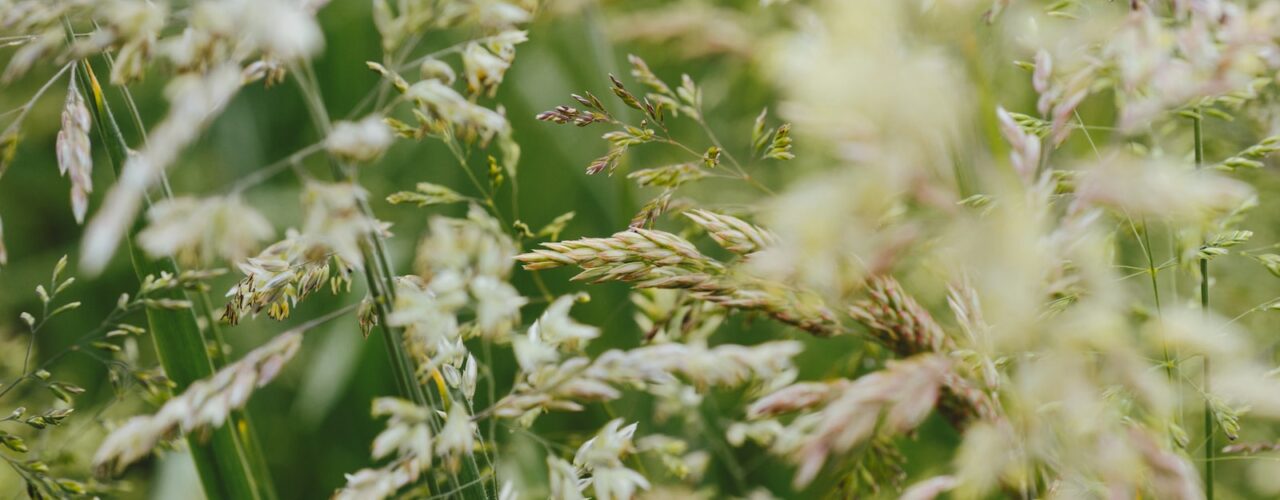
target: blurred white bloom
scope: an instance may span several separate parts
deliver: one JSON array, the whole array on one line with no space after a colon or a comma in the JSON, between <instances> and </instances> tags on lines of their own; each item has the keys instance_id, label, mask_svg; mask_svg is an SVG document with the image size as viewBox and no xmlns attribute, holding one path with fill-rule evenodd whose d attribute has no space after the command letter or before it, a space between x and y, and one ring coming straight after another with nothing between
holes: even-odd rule
<instances>
[{"instance_id":1,"label":"blurred white bloom","mask_svg":"<svg viewBox=\"0 0 1280 500\"><path fill-rule=\"evenodd\" d=\"M202 17L197 14L191 21L193 25L188 27L180 34L168 37L161 41L159 47L159 52L170 60L179 71L197 71L209 62L210 57L220 52L219 39L212 33L203 29L198 29L194 26Z\"/></svg>"},{"instance_id":2,"label":"blurred white bloom","mask_svg":"<svg viewBox=\"0 0 1280 500\"><path fill-rule=\"evenodd\" d=\"M302 59L316 54L323 48L324 40L322 32L312 13L299 0L231 0L239 15L237 25L244 38L263 52L287 61Z\"/></svg>"},{"instance_id":3,"label":"blurred white bloom","mask_svg":"<svg viewBox=\"0 0 1280 500\"><path fill-rule=\"evenodd\" d=\"M183 197L162 200L153 205L147 214L149 224L137 235L138 243L149 255L175 257L185 265L209 265L216 256L231 262L240 262L256 250L263 240L272 237L274 230L267 219L235 196L198 199Z\"/></svg>"},{"instance_id":4,"label":"blurred white bloom","mask_svg":"<svg viewBox=\"0 0 1280 500\"><path fill-rule=\"evenodd\" d=\"M1128 217L1148 217L1166 219L1175 224L1195 224L1237 208L1249 198L1253 191L1249 185L1208 170L1192 170L1190 165L1182 166L1156 160L1138 160L1121 157L1111 157L1085 172L1076 190L1078 204L1099 205L1118 210Z\"/></svg>"},{"instance_id":5,"label":"blurred white bloom","mask_svg":"<svg viewBox=\"0 0 1280 500\"><path fill-rule=\"evenodd\" d=\"M452 317L455 312L467 304L466 283L456 271L447 271L437 275L429 282L424 284L421 279L403 278L397 281L397 299L394 310L387 320L392 326L408 326L419 323L435 326L440 326L439 316L444 315ZM456 334L443 333L451 340Z\"/></svg>"},{"instance_id":6,"label":"blurred white bloom","mask_svg":"<svg viewBox=\"0 0 1280 500\"><path fill-rule=\"evenodd\" d=\"M506 334L519 320L519 312L521 307L527 303L527 299L521 295L508 283L489 276L479 276L472 281L470 289L476 300L476 312L477 324L483 335L493 338Z\"/></svg>"},{"instance_id":7,"label":"blurred white bloom","mask_svg":"<svg viewBox=\"0 0 1280 500\"><path fill-rule=\"evenodd\" d=\"M480 207L473 205L468 212L468 218L463 220L440 217L433 217L430 222L430 232L422 241L418 249L415 265L417 273L425 277L447 270L454 270L469 280L473 276L487 276L503 279L510 275L516 250L515 245L492 218Z\"/></svg>"},{"instance_id":8,"label":"blurred white bloom","mask_svg":"<svg viewBox=\"0 0 1280 500\"><path fill-rule=\"evenodd\" d=\"M419 66L420 79L425 80L438 80L445 85L452 85L456 78L456 74L451 66L447 63L438 59L428 57L422 60Z\"/></svg>"},{"instance_id":9,"label":"blurred white bloom","mask_svg":"<svg viewBox=\"0 0 1280 500\"><path fill-rule=\"evenodd\" d=\"M101 3L101 12L106 21L106 29L96 31L90 39L81 41L83 47L104 48L113 42L119 45L111 72L111 82L117 84L126 84L142 77L146 63L150 60L157 36L165 24L168 13L166 4L156 2L133 0L119 0Z\"/></svg>"},{"instance_id":10,"label":"blurred white bloom","mask_svg":"<svg viewBox=\"0 0 1280 500\"><path fill-rule=\"evenodd\" d=\"M1166 348L1180 352L1184 356L1207 356L1213 359L1247 359L1250 355L1246 333L1235 327L1226 320L1202 311L1183 308L1166 308L1158 318L1153 318L1142 331L1145 340L1151 344L1150 352L1157 352Z\"/></svg>"},{"instance_id":11,"label":"blurred white bloom","mask_svg":"<svg viewBox=\"0 0 1280 500\"><path fill-rule=\"evenodd\" d=\"M152 37L164 27L167 15L166 4L162 3L139 0L113 0L105 3L101 6L101 11L106 17L106 21L118 37L125 40L134 40L139 38Z\"/></svg>"},{"instance_id":12,"label":"blurred white bloom","mask_svg":"<svg viewBox=\"0 0 1280 500\"><path fill-rule=\"evenodd\" d=\"M390 127L384 123L381 116L371 115L357 122L341 121L334 123L333 129L326 139L325 144L327 150L338 157L347 161L359 163L366 163L375 160L382 155L393 142L394 136Z\"/></svg>"},{"instance_id":13,"label":"blurred white bloom","mask_svg":"<svg viewBox=\"0 0 1280 500\"><path fill-rule=\"evenodd\" d=\"M770 69L789 98L781 113L795 123L797 133L828 140L844 158L867 162L867 167L881 169L908 178L922 171L950 169L949 150L958 137L972 101L966 98L968 83L961 68L957 66L942 47L932 46L909 31L914 5L910 2L883 2L875 0L828 0L815 3L815 16L801 19L809 22L771 50Z\"/></svg>"},{"instance_id":14,"label":"blurred white bloom","mask_svg":"<svg viewBox=\"0 0 1280 500\"><path fill-rule=\"evenodd\" d=\"M980 423L967 430L954 460L956 470L955 476L959 483L957 494L958 498L979 498L997 487L1005 478L1015 475L1019 470L1016 464L1018 446L1005 431L989 423Z\"/></svg>"},{"instance_id":15,"label":"blurred white bloom","mask_svg":"<svg viewBox=\"0 0 1280 500\"><path fill-rule=\"evenodd\" d=\"M323 183L307 182L302 198L305 213L301 231L301 235L322 244L343 261L358 268L363 268L363 254L361 250L361 242L371 233L382 230L376 221L364 215L360 208L360 203L367 195L364 189L356 185L348 183Z\"/></svg>"},{"instance_id":16,"label":"blurred white bloom","mask_svg":"<svg viewBox=\"0 0 1280 500\"><path fill-rule=\"evenodd\" d=\"M486 0L472 3L476 6L476 16L479 24L483 27L491 29L509 29L517 25L529 22L532 18L532 13L524 7L511 2L496 0Z\"/></svg>"}]
</instances>

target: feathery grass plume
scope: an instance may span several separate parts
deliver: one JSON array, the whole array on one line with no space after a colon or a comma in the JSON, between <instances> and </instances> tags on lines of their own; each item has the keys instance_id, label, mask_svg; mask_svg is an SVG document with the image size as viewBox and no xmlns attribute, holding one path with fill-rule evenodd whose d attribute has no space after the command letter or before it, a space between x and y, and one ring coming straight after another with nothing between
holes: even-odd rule
<instances>
[{"instance_id":1,"label":"feathery grass plume","mask_svg":"<svg viewBox=\"0 0 1280 500\"><path fill-rule=\"evenodd\" d=\"M1261 141L1222 161L1215 165L1216 169L1228 171L1233 171L1239 168L1257 169L1265 166L1261 161L1277 150L1280 150L1280 136L1270 136L1265 138Z\"/></svg>"},{"instance_id":2,"label":"feathery grass plume","mask_svg":"<svg viewBox=\"0 0 1280 500\"><path fill-rule=\"evenodd\" d=\"M747 416L751 419L758 419L762 417L771 417L779 415L808 409L824 405L843 393L850 382L846 380L836 380L828 382L812 382L796 383L785 387L756 400L747 409Z\"/></svg>"},{"instance_id":3,"label":"feathery grass plume","mask_svg":"<svg viewBox=\"0 0 1280 500\"><path fill-rule=\"evenodd\" d=\"M905 358L919 354L932 353L949 355L957 349L954 341L946 335L927 310L906 293L895 279L883 276L870 278L867 284L868 297L857 302L848 309L851 317L868 328L873 339L883 344L900 357ZM995 419L1000 414L990 396L976 387L963 376L949 370L943 378L944 392L939 404L940 411L957 428L962 429L975 419Z\"/></svg>"},{"instance_id":4,"label":"feathery grass plume","mask_svg":"<svg viewBox=\"0 0 1280 500\"><path fill-rule=\"evenodd\" d=\"M275 233L267 219L236 196L203 198L179 197L157 201L147 212L148 224L137 236L138 245L153 257L174 257L185 266L209 266L217 257L230 262L240 262L257 250L262 242Z\"/></svg>"},{"instance_id":5,"label":"feathery grass plume","mask_svg":"<svg viewBox=\"0 0 1280 500\"><path fill-rule=\"evenodd\" d=\"M729 308L760 311L777 320L822 336L828 336L841 333L841 327L819 297L775 282L728 274L723 264L702 254L690 242L671 233L634 227L608 238L590 238L542 244L544 248L516 256L526 270L539 270L575 264L584 270L572 279L594 283L609 281L633 282L637 288L689 289L697 297Z\"/></svg>"},{"instance_id":6,"label":"feathery grass plume","mask_svg":"<svg viewBox=\"0 0 1280 500\"><path fill-rule=\"evenodd\" d=\"M71 203L77 223L83 223L88 206L88 196L92 191L92 159L90 149L89 131L91 118L83 97L76 85L76 78L71 78L61 118L61 128L58 133L56 143L56 155L60 172L64 177L69 175L71 182Z\"/></svg>"},{"instance_id":7,"label":"feathery grass plume","mask_svg":"<svg viewBox=\"0 0 1280 500\"><path fill-rule=\"evenodd\" d=\"M343 283L350 285L350 267L339 255L329 253L325 246L320 245L291 229L285 239L269 246L256 256L236 265L245 276L225 294L229 299L222 316L224 321L235 324L246 314L255 316L266 309L271 319L282 320L288 317L291 309L312 293L328 285L336 293Z\"/></svg>"},{"instance_id":8,"label":"feathery grass plume","mask_svg":"<svg viewBox=\"0 0 1280 500\"><path fill-rule=\"evenodd\" d=\"M801 345L793 341L777 341L751 346L728 344L710 347L703 343L663 343L626 350L610 350L593 359L579 356L560 361L561 353L556 346L537 337L516 338L514 346L522 374L514 390L488 411L501 418L518 418L528 426L542 411L555 410L577 411L583 408L578 402L606 401L618 398L623 394L613 386L649 387L660 388L679 377L698 387L734 387L755 381L760 382L763 392L791 383L797 374L791 359L800 352Z\"/></svg>"},{"instance_id":9,"label":"feathery grass plume","mask_svg":"<svg viewBox=\"0 0 1280 500\"><path fill-rule=\"evenodd\" d=\"M828 388L835 394L828 394L807 384L797 389L783 389L781 394L763 399L764 404L753 406L753 415L762 416L774 412L822 406L796 418L773 436L765 438L772 442L771 451L791 458L799 467L794 480L796 487L802 487L814 479L830 455L847 452L870 438L878 431L893 434L905 432L915 428L933 409L951 365L945 357L935 354L923 354L899 361L891 361L884 370L874 372L849 382L839 383Z\"/></svg>"},{"instance_id":10,"label":"feathery grass plume","mask_svg":"<svg viewBox=\"0 0 1280 500\"><path fill-rule=\"evenodd\" d=\"M996 112L1002 134L1011 147L1010 156L1010 161L1015 171L1024 184L1029 185L1033 182L1038 168L1041 154L1041 145L1040 138L1028 132L1016 123L1013 117L1002 107L998 107Z\"/></svg>"},{"instance_id":11,"label":"feathery grass plume","mask_svg":"<svg viewBox=\"0 0 1280 500\"><path fill-rule=\"evenodd\" d=\"M699 209L684 212L684 215L699 225L721 246L727 250L740 255L746 255L757 251L773 243L777 238L764 229L746 222L735 217Z\"/></svg>"},{"instance_id":12,"label":"feathery grass plume","mask_svg":"<svg viewBox=\"0 0 1280 500\"><path fill-rule=\"evenodd\" d=\"M416 185L416 191L401 191L388 196L386 200L391 204L414 203L420 207L442 204L456 203L469 200L468 198L445 186L425 182L421 182Z\"/></svg>"},{"instance_id":13,"label":"feathery grass plume","mask_svg":"<svg viewBox=\"0 0 1280 500\"><path fill-rule=\"evenodd\" d=\"M1173 24L1164 22L1160 15L1149 9L1137 9L1130 14L1118 31L1100 48L1101 56L1116 68L1117 88L1121 93L1119 125L1123 130L1135 130L1157 114L1181 107L1200 97L1226 93L1250 86L1254 79L1264 75L1269 64L1259 64L1259 54L1275 49L1276 44L1265 27L1280 17L1273 7L1215 3L1209 6L1187 9L1185 16L1190 22Z\"/></svg>"},{"instance_id":14,"label":"feathery grass plume","mask_svg":"<svg viewBox=\"0 0 1280 500\"><path fill-rule=\"evenodd\" d=\"M948 337L930 314L903 289L895 278L884 276L877 276L867 280L867 297L855 303L849 310L850 316L871 330L875 338L900 356L905 357L921 353L947 353L955 348L953 341Z\"/></svg>"},{"instance_id":15,"label":"feathery grass plume","mask_svg":"<svg viewBox=\"0 0 1280 500\"><path fill-rule=\"evenodd\" d=\"M186 391L170 400L154 415L133 417L112 432L99 448L93 459L95 469L102 475L119 474L130 464L147 455L161 441L179 432L188 433L207 427L220 427L227 419L230 412L243 407L254 390L272 381L283 366L295 355L301 344L302 332L294 331L282 334L266 344L248 353L241 359L222 368L211 377L191 384Z\"/></svg>"},{"instance_id":16,"label":"feathery grass plume","mask_svg":"<svg viewBox=\"0 0 1280 500\"><path fill-rule=\"evenodd\" d=\"M953 355L960 354L962 358L968 358L972 372L979 375L984 387L991 391L1001 387L1001 375L992 356L991 326L985 320L981 302L976 291L966 279L962 279L960 283L949 286L947 302L965 336L967 349L962 352L953 351Z\"/></svg>"},{"instance_id":17,"label":"feathery grass plume","mask_svg":"<svg viewBox=\"0 0 1280 500\"><path fill-rule=\"evenodd\" d=\"M706 178L709 174L697 162L688 162L662 167L637 170L628 174L626 178L634 180L640 187L657 187L676 188L682 185Z\"/></svg>"},{"instance_id":18,"label":"feathery grass plume","mask_svg":"<svg viewBox=\"0 0 1280 500\"><path fill-rule=\"evenodd\" d=\"M593 280L597 282L612 280L633 281L650 276L654 269L671 269L691 273L711 269L723 269L722 265L703 255L689 243L676 235L662 231L636 228L631 230L619 232L608 238L591 238L542 244L545 248L517 256L516 259L523 263L526 270L538 270L570 265L582 267L585 271L573 279L577 280Z\"/></svg>"}]
</instances>

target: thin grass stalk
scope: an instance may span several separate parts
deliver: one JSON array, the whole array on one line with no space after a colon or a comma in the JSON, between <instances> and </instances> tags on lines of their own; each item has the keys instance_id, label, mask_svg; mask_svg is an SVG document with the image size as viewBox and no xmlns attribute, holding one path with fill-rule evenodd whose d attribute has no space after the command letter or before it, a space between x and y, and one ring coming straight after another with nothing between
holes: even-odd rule
<instances>
[{"instance_id":1,"label":"thin grass stalk","mask_svg":"<svg viewBox=\"0 0 1280 500\"><path fill-rule=\"evenodd\" d=\"M277 497L265 454L257 437L257 432L245 409L236 409L229 413L229 420L256 479L257 488L262 500L275 500ZM220 321L207 291L202 290L197 293L193 305L200 316L206 320L206 332L216 347L209 351L215 371L225 366L228 362L224 347L228 345L219 326ZM129 118L145 146L147 139L146 129L132 94L127 87L121 86L119 89L124 101ZM160 184L164 198L173 198L173 192L166 175L161 173ZM113 69L116 60L108 53L104 57L108 68ZM93 27L98 28L96 21Z\"/></svg>"},{"instance_id":2,"label":"thin grass stalk","mask_svg":"<svg viewBox=\"0 0 1280 500\"><path fill-rule=\"evenodd\" d=\"M1214 432L1214 419L1210 402L1208 398L1211 387L1211 361L1207 353L1203 359L1203 390L1205 394L1203 430L1205 435L1205 494L1206 500L1214 500L1214 476L1216 453L1216 448ZM1203 148L1202 117L1200 111L1197 107L1193 120L1193 131L1195 167L1199 170L1203 165ZM1199 289L1202 314L1209 315L1209 285L1208 262L1206 258L1199 259L1200 283Z\"/></svg>"},{"instance_id":3,"label":"thin grass stalk","mask_svg":"<svg viewBox=\"0 0 1280 500\"><path fill-rule=\"evenodd\" d=\"M262 496L262 488L269 488L269 480L258 480L246 456L240 436L230 427L210 430L206 440L197 435L188 435L187 442L206 496L209 500L242 499L267 500L275 496ZM194 312L190 310L167 310L148 308L146 314L156 352L167 375L180 391L195 381L213 375L214 367ZM87 61L79 61L76 73L81 88L90 92L90 112L117 178L127 157L127 146L95 76ZM180 272L172 259L151 259L133 244L133 234L142 228L136 223L127 238L132 263L139 281L149 275ZM184 301L190 299L183 290L162 291L158 297Z\"/></svg>"},{"instance_id":4,"label":"thin grass stalk","mask_svg":"<svg viewBox=\"0 0 1280 500\"><path fill-rule=\"evenodd\" d=\"M367 233L361 247L365 276L393 368L397 375L398 387L402 395L408 397L417 404L435 409L444 409L448 403L445 398L453 404L465 404L465 397L459 392L442 385L434 389L428 389L418 382L415 368L416 364L403 347L404 329L389 325L388 318L395 300L395 275L385 244L380 234L372 231ZM450 477L451 489L445 493L433 486L433 492L465 499L485 499L496 498L497 488L490 493L475 457L473 453L462 461L458 475ZM294 67L295 80L303 94L305 103L319 132L327 136L332 124L320 96L317 82L308 63L301 68ZM342 182L355 182L354 167L329 154L331 172L335 180ZM374 214L367 200L360 199L357 204L365 217L373 218ZM439 431L438 422L432 420L433 431ZM493 466L486 453L486 458L493 473Z\"/></svg>"},{"instance_id":5,"label":"thin grass stalk","mask_svg":"<svg viewBox=\"0 0 1280 500\"><path fill-rule=\"evenodd\" d=\"M237 409L230 413L231 426L242 446L242 450L255 479L255 483L261 500L274 500L278 498L266 459L266 455L261 445L256 428L246 409ZM221 329L218 325L219 321L207 291L199 291L194 305L206 322L210 336L216 345L216 349L210 349L214 370L220 369L228 364L224 349L227 343Z\"/></svg>"}]
</instances>

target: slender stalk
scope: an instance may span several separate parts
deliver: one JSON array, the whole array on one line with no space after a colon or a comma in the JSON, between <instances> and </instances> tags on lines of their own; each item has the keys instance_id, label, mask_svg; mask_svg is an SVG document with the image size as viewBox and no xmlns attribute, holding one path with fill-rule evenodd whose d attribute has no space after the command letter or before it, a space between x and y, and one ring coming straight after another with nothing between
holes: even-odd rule
<instances>
[{"instance_id":1,"label":"slender stalk","mask_svg":"<svg viewBox=\"0 0 1280 500\"><path fill-rule=\"evenodd\" d=\"M232 411L229 415L233 430L236 434L254 477L261 500L276 500L277 496L271 476L265 453L258 438L258 434L246 408ZM210 349L214 370L220 369L228 363L224 349L227 344L221 330L218 325L219 321L207 291L199 291L194 304L198 309L199 313L206 321L207 329L216 348Z\"/></svg>"},{"instance_id":2,"label":"slender stalk","mask_svg":"<svg viewBox=\"0 0 1280 500\"><path fill-rule=\"evenodd\" d=\"M1208 398L1211 388L1211 378L1210 374L1211 362L1209 356L1205 354L1203 365L1203 390L1206 396L1204 406L1204 419L1203 426L1205 437L1205 494L1206 500L1214 500L1214 472L1216 456L1216 448L1213 412ZM1201 111L1197 108L1193 122L1195 168L1199 169L1204 165L1202 122ZM1200 281L1200 300L1203 314L1207 315L1209 311L1209 285L1208 260L1202 257L1199 261Z\"/></svg>"},{"instance_id":3,"label":"slender stalk","mask_svg":"<svg viewBox=\"0 0 1280 500\"><path fill-rule=\"evenodd\" d=\"M1149 228L1145 216L1141 222L1141 232L1135 231L1138 242L1144 253L1147 265L1147 275L1148 273L1158 319L1162 317L1162 310L1158 279L1158 269L1155 262L1149 235ZM1170 356L1168 346L1162 342L1162 359L1167 378L1170 383L1174 383L1178 380L1175 374L1176 362Z\"/></svg>"},{"instance_id":4,"label":"slender stalk","mask_svg":"<svg viewBox=\"0 0 1280 500\"><path fill-rule=\"evenodd\" d=\"M400 393L420 405L437 409L446 409L446 398L456 404L465 404L465 397L457 390L442 391L434 388L429 389L418 383L415 362L403 348L403 329L389 325L387 320L395 299L395 274L385 244L380 234L370 230L361 245L365 276L393 368L397 375L398 386ZM473 453L462 461L458 474L450 476L450 494L465 499L486 499L496 497L497 487L490 491ZM293 68L296 80L318 132L326 136L332 128L330 118L321 98L318 82L309 63L304 63L301 68ZM354 168L330 155L330 167L335 180L343 182L355 182ZM366 199L360 199L357 204L363 215L370 218L375 217ZM489 455L484 453L491 476L495 472ZM433 431L439 432L440 419L431 419ZM433 486L433 491L441 491Z\"/></svg>"},{"instance_id":5,"label":"slender stalk","mask_svg":"<svg viewBox=\"0 0 1280 500\"><path fill-rule=\"evenodd\" d=\"M186 438L206 496L209 500L231 499L267 500L275 495L263 496L263 488L269 488L269 480L257 477L248 460L240 436L231 428L223 427L211 431L206 439L191 434ZM166 310L147 308L146 315L158 356L167 375L181 391L195 381L213 375L214 369L203 333L200 329L194 312L190 310ZM127 157L127 145L93 72L87 61L77 63L76 76L79 80L80 88L89 93L90 111L113 169L118 177ZM172 259L151 259L133 244L133 233L142 228L136 223L127 240L135 272L140 280L149 275L180 272ZM190 300L184 290L158 292L157 297L179 300Z\"/></svg>"},{"instance_id":6,"label":"slender stalk","mask_svg":"<svg viewBox=\"0 0 1280 500\"><path fill-rule=\"evenodd\" d=\"M258 439L256 431L246 409L232 410L230 417L233 430L236 434L254 476L259 495L264 500L273 500L277 498L264 452ZM219 326L219 320L207 291L200 291L193 303L200 317L206 319L206 345L212 341L215 348L209 350L211 360L215 371L222 368L228 363L224 348L227 344ZM147 133L138 108L132 94L127 87L122 86L118 88L124 101L128 116L144 145L147 145ZM163 197L167 199L174 196L167 176L161 172L160 181ZM108 53L104 55L109 69L115 66L115 59Z\"/></svg>"}]
</instances>

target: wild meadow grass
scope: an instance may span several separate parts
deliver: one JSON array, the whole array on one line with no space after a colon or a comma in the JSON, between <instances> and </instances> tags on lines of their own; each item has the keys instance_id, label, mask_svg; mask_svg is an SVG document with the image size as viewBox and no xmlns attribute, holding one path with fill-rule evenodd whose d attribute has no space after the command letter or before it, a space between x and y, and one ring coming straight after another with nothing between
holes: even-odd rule
<instances>
[{"instance_id":1,"label":"wild meadow grass","mask_svg":"<svg viewBox=\"0 0 1280 500\"><path fill-rule=\"evenodd\" d=\"M830 498L1270 498L1278 495L1280 391L1273 330L1280 265L1272 153L1277 150L1280 1L763 0L622 2L597 0L205 0L0 0L0 287L0 423L0 495L36 498L424 498L511 499Z\"/></svg>"}]
</instances>

